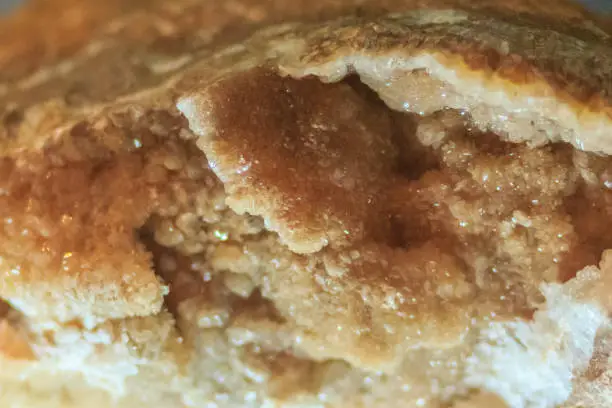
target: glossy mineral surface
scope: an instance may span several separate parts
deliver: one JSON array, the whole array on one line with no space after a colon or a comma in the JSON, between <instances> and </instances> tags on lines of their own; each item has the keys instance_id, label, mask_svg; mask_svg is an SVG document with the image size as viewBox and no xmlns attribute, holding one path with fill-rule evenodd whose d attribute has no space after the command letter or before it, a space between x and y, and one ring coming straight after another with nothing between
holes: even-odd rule
<instances>
[{"instance_id":1,"label":"glossy mineral surface","mask_svg":"<svg viewBox=\"0 0 612 408\"><path fill-rule=\"evenodd\" d=\"M612 159L589 151L608 152L612 79L609 34L578 7L564 1L412 0L360 1L349 0L123 1L33 1L30 8L0 23L0 85L0 298L0 396L0 405L15 408L73 408L95 400L102 407L351 407L444 407L549 406L561 404L575 389L568 406L578 406L596 394L606 404L611 336L600 308L612 305L604 283L586 291L588 276L610 275L612 239ZM380 68L388 62L431 64L390 73ZM507 112L521 98L544 102ZM434 76L448 71L458 73L455 84ZM560 393L544 392L542 385L560 384Z\"/></svg>"}]
</instances>

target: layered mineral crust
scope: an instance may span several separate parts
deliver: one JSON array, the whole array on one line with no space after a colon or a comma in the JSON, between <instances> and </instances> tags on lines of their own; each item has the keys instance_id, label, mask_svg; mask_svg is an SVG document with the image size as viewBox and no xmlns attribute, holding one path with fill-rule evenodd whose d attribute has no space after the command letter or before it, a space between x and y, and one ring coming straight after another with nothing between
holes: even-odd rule
<instances>
[{"instance_id":1,"label":"layered mineral crust","mask_svg":"<svg viewBox=\"0 0 612 408\"><path fill-rule=\"evenodd\" d=\"M91 389L101 390L100 406L128 406L145 401L164 406L262 406L265 402L298 406L389 406L398 401L419 406L505 406L558 406L568 399L576 407L590 398L602 407L608 374L609 251L612 246L612 102L612 50L610 34L579 7L560 1L407 1L108 1L103 3L66 0L54 5L37 0L0 24L0 119L0 298L0 350L20 379L0 377L8 385L0 401L67 393L69 401L47 400L65 407ZM525 386L515 374L496 371L510 353L532 365L553 391ZM38 389L35 384L59 366L68 374L55 388Z\"/></svg>"}]
</instances>

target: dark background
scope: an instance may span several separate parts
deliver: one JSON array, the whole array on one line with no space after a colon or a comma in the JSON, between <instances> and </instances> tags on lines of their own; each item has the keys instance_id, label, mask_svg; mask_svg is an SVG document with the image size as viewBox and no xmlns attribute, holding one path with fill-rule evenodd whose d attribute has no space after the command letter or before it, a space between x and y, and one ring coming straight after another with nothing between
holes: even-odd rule
<instances>
[{"instance_id":1,"label":"dark background","mask_svg":"<svg viewBox=\"0 0 612 408\"><path fill-rule=\"evenodd\" d=\"M586 5L592 9L596 11L605 12L612 12L612 0L578 0ZM0 12L7 11L11 9L17 5L21 0L0 0ZM505 0L498 0L503 1ZM53 1L49 0L47 1Z\"/></svg>"},{"instance_id":2,"label":"dark background","mask_svg":"<svg viewBox=\"0 0 612 408\"><path fill-rule=\"evenodd\" d=\"M581 0L582 4L583 3L592 9L596 11L608 12L612 12L612 0Z\"/></svg>"},{"instance_id":3,"label":"dark background","mask_svg":"<svg viewBox=\"0 0 612 408\"><path fill-rule=\"evenodd\" d=\"M0 0L0 12L6 11L9 10L19 3L19 0Z\"/></svg>"}]
</instances>

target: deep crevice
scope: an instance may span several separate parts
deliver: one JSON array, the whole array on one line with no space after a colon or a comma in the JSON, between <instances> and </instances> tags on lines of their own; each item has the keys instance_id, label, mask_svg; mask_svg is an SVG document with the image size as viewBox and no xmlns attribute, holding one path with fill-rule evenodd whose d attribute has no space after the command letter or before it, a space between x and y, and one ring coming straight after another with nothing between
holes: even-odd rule
<instances>
[{"instance_id":1,"label":"deep crevice","mask_svg":"<svg viewBox=\"0 0 612 408\"><path fill-rule=\"evenodd\" d=\"M375 91L361 81L358 75L352 73L341 81L347 84L365 101L369 104L378 108L386 112L391 123L391 139L398 152L398 156L395 165L397 173L411 180L418 180L426 171L439 169L439 161L431 147L423 145L417 138L416 135L419 117L417 114L408 112L398 112L391 109L386 104Z\"/></svg>"},{"instance_id":2,"label":"deep crevice","mask_svg":"<svg viewBox=\"0 0 612 408\"><path fill-rule=\"evenodd\" d=\"M612 229L608 220L612 220L612 191L607 191L587 185L582 181L576 192L564 200L564 209L570 215L576 235L573 246L559 265L562 282L574 278L578 272L587 266L599 264L602 254L607 249L612 248Z\"/></svg>"},{"instance_id":3,"label":"deep crevice","mask_svg":"<svg viewBox=\"0 0 612 408\"><path fill-rule=\"evenodd\" d=\"M27 323L25 318L21 312L13 307L9 302L5 300L0 298L0 321L5 320L12 326L25 330L27 329Z\"/></svg>"},{"instance_id":4,"label":"deep crevice","mask_svg":"<svg viewBox=\"0 0 612 408\"><path fill-rule=\"evenodd\" d=\"M145 225L136 232L138 240L145 248L150 255L153 271L169 289L168 293L164 298L164 306L174 317L175 323L179 321L178 308L179 304L183 299L176 298L176 292L173 287L179 265L174 269L162 265L164 255L171 251L171 250L162 246L155 241L152 231ZM174 256L174 251L172 251ZM179 329L177 324L177 329Z\"/></svg>"},{"instance_id":5,"label":"deep crevice","mask_svg":"<svg viewBox=\"0 0 612 408\"><path fill-rule=\"evenodd\" d=\"M261 292L260 288L256 287L251 294L251 295L246 298L234 295L231 296L230 306L232 313L231 319L235 317L236 313L246 312L251 317L268 319L274 323L283 324L287 322L286 318L282 316L271 300L264 297Z\"/></svg>"},{"instance_id":6,"label":"deep crevice","mask_svg":"<svg viewBox=\"0 0 612 408\"><path fill-rule=\"evenodd\" d=\"M11 310L11 306L5 301L2 299L0 299L0 319L4 319L8 315Z\"/></svg>"}]
</instances>

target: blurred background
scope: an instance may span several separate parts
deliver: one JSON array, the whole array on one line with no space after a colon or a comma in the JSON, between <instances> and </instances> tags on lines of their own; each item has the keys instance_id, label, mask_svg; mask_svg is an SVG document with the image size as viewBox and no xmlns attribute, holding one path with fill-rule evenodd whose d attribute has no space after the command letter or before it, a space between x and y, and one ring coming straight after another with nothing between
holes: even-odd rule
<instances>
[{"instance_id":1,"label":"blurred background","mask_svg":"<svg viewBox=\"0 0 612 408\"><path fill-rule=\"evenodd\" d=\"M19 2L19 0L0 0L0 12L7 11L11 9L16 6Z\"/></svg>"},{"instance_id":2,"label":"blurred background","mask_svg":"<svg viewBox=\"0 0 612 408\"><path fill-rule=\"evenodd\" d=\"M612 13L612 0L577 0L584 4L588 7L595 11L602 12L607 12ZM8 11L17 6L22 0L0 0L0 13ZM505 0L498 0L503 1Z\"/></svg>"},{"instance_id":3,"label":"blurred background","mask_svg":"<svg viewBox=\"0 0 612 408\"><path fill-rule=\"evenodd\" d=\"M592 9L598 11L612 13L612 0L582 0L582 4L583 3Z\"/></svg>"}]
</instances>

